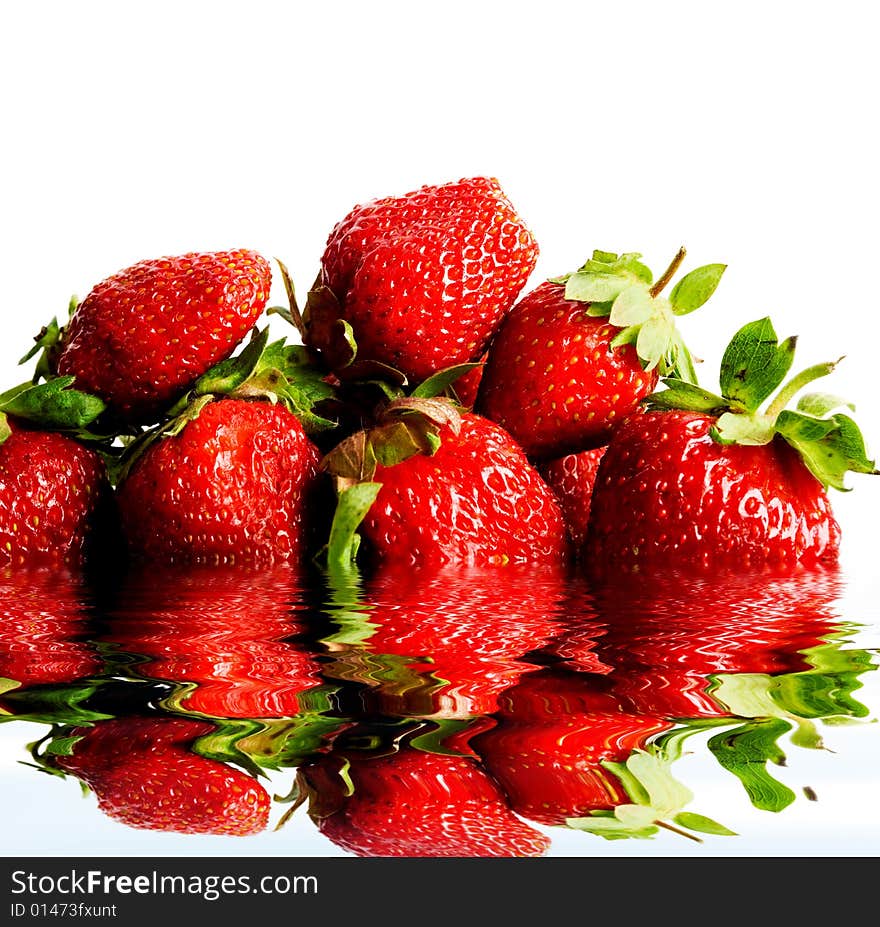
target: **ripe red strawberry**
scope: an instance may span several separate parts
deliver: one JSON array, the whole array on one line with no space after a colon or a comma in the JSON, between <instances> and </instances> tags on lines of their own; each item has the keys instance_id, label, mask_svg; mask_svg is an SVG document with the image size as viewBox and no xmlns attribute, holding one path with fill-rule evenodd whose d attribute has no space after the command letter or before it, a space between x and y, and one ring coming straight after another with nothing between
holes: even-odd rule
<instances>
[{"instance_id":1,"label":"ripe red strawberry","mask_svg":"<svg viewBox=\"0 0 880 927\"><path fill-rule=\"evenodd\" d=\"M162 437L143 451L117 489L124 533L133 557L179 562L265 562L300 558L307 546L307 505L321 454L306 435L298 419L281 404L226 398L195 407L180 432Z\"/></svg>"},{"instance_id":2,"label":"ripe red strawberry","mask_svg":"<svg viewBox=\"0 0 880 927\"><path fill-rule=\"evenodd\" d=\"M441 369L480 358L498 326L536 266L538 245L495 179L478 177L436 186L426 186L401 196L389 196L354 208L330 233L323 256L319 281L320 313L313 312L316 303L313 292L307 312L307 342L332 356L332 339L339 331L336 321L343 318L352 328L360 360L378 361L398 369L416 383Z\"/></svg>"},{"instance_id":3,"label":"ripe red strawberry","mask_svg":"<svg viewBox=\"0 0 880 927\"><path fill-rule=\"evenodd\" d=\"M109 484L104 463L98 454L71 437L54 432L38 430L1 415L0 420L7 428L8 436L0 445L0 563L22 564L39 562L81 564L87 560L102 532L112 524L112 509Z\"/></svg>"},{"instance_id":4,"label":"ripe red strawberry","mask_svg":"<svg viewBox=\"0 0 880 927\"><path fill-rule=\"evenodd\" d=\"M592 492L600 461L605 451L605 446L538 463L538 469L543 478L554 491L560 503L568 530L576 549L580 549L586 536Z\"/></svg>"},{"instance_id":5,"label":"ripe red strawberry","mask_svg":"<svg viewBox=\"0 0 880 927\"><path fill-rule=\"evenodd\" d=\"M96 793L99 807L108 817L134 828L190 834L211 834L229 836L249 836L263 831L267 826L271 800L264 787L255 779L239 770L190 752L191 741L214 730L212 723L179 718L128 717L98 722L94 727L75 730L83 736L74 745L72 755L57 756L58 768L82 780Z\"/></svg>"},{"instance_id":6,"label":"ripe red strawberry","mask_svg":"<svg viewBox=\"0 0 880 927\"><path fill-rule=\"evenodd\" d=\"M403 400L390 404L382 426L346 440L327 457L327 465L343 484L367 480L379 492L362 521L362 533L373 559L420 564L452 563L478 565L526 562L559 562L569 553L566 531L559 503L513 439L503 429L479 415L458 412L442 400Z\"/></svg>"},{"instance_id":7,"label":"ripe red strawberry","mask_svg":"<svg viewBox=\"0 0 880 927\"><path fill-rule=\"evenodd\" d=\"M624 762L635 749L644 748L650 738L672 727L664 718L627 711L607 689L606 680L546 671L528 676L500 697L499 725L469 741L494 779L500 784L515 812L532 821L548 825L564 824L568 818L584 816L595 810L607 810L630 800L619 779L602 764L606 762Z\"/></svg>"},{"instance_id":8,"label":"ripe red strawberry","mask_svg":"<svg viewBox=\"0 0 880 927\"><path fill-rule=\"evenodd\" d=\"M390 716L464 718L486 715L496 711L498 695L536 667L520 658L550 640L557 629L558 610L565 586L565 570L561 564L510 565L504 570L446 565L437 569L414 569L409 562L389 560L380 565L366 583L361 604L370 632L354 645L335 646L323 670L327 676L357 681L369 687L360 696L367 710Z\"/></svg>"},{"instance_id":9,"label":"ripe red strawberry","mask_svg":"<svg viewBox=\"0 0 880 927\"><path fill-rule=\"evenodd\" d=\"M89 623L87 588L84 579L78 573L59 566L37 568L7 568L0 572L0 678L12 680L22 688L40 684L69 683L81 678L97 674L103 666L102 660L88 639Z\"/></svg>"},{"instance_id":10,"label":"ripe red strawberry","mask_svg":"<svg viewBox=\"0 0 880 927\"><path fill-rule=\"evenodd\" d=\"M210 367L229 356L255 324L267 302L271 284L271 268L265 259L253 250L240 250L194 253L143 261L116 273L96 285L75 310L65 329L57 356L57 373L75 376L77 388L101 397L124 422L151 422Z\"/></svg>"},{"instance_id":11,"label":"ripe red strawberry","mask_svg":"<svg viewBox=\"0 0 880 927\"><path fill-rule=\"evenodd\" d=\"M175 698L175 708L219 718L282 718L295 716L303 709L302 694L321 685L320 666L303 644L290 638L304 633L304 623L297 617L297 603L303 599L302 583L289 562L256 569L246 566L219 565L132 569L127 574L109 616L109 628L102 641L113 644L114 650L149 658L133 667L138 673L149 678L165 680L183 688L180 696Z\"/></svg>"},{"instance_id":12,"label":"ripe red strawberry","mask_svg":"<svg viewBox=\"0 0 880 927\"><path fill-rule=\"evenodd\" d=\"M404 748L391 755L375 757L345 757L347 783L340 773L341 758L331 755L299 768L311 796L309 811L321 833L343 849L360 857L541 857L549 847L548 838L516 817L493 780L471 759Z\"/></svg>"},{"instance_id":13,"label":"ripe red strawberry","mask_svg":"<svg viewBox=\"0 0 880 927\"><path fill-rule=\"evenodd\" d=\"M843 402L827 394L804 394L794 412L783 407L808 382L833 370L833 364L818 365L793 378L762 413L758 408L784 379L793 359L794 338L779 344L769 318L743 326L725 352L721 372L721 397L671 377L651 399L649 410L633 414L618 428L602 460L593 493L585 556L597 571L637 570L650 563L672 567L812 563L837 557L841 535L825 490L829 485L841 489L846 471L873 473L859 429L849 416L837 411Z\"/></svg>"},{"instance_id":14,"label":"ripe red strawberry","mask_svg":"<svg viewBox=\"0 0 880 927\"><path fill-rule=\"evenodd\" d=\"M597 252L576 274L544 282L518 302L505 319L489 350L475 409L504 427L532 458L550 459L606 445L618 422L655 388L659 376L678 371L685 379L694 379L692 363L675 325L675 315L692 311L708 298L720 278L723 265L713 265L693 271L678 282L668 301L658 296L684 256L683 250L668 271L653 285L651 272L638 260L641 255Z\"/></svg>"}]
</instances>

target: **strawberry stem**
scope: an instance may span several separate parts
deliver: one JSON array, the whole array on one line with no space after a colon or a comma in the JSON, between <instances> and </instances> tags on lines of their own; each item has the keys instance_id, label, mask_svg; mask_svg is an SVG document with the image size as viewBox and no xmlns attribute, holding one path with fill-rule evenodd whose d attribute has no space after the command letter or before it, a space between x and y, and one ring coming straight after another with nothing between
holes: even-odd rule
<instances>
[{"instance_id":1,"label":"strawberry stem","mask_svg":"<svg viewBox=\"0 0 880 927\"><path fill-rule=\"evenodd\" d=\"M805 386L812 381L830 374L843 358L841 356L837 361L821 363L810 367L795 376L782 387L765 412L765 417L774 422L797 393Z\"/></svg>"},{"instance_id":2,"label":"strawberry stem","mask_svg":"<svg viewBox=\"0 0 880 927\"><path fill-rule=\"evenodd\" d=\"M654 823L658 826L698 843L703 843L702 839L693 834L662 820L656 820Z\"/></svg>"},{"instance_id":3,"label":"strawberry stem","mask_svg":"<svg viewBox=\"0 0 880 927\"><path fill-rule=\"evenodd\" d=\"M670 282L681 265L686 255L686 249L682 245L666 270L650 289L650 293L651 297L656 298Z\"/></svg>"}]
</instances>

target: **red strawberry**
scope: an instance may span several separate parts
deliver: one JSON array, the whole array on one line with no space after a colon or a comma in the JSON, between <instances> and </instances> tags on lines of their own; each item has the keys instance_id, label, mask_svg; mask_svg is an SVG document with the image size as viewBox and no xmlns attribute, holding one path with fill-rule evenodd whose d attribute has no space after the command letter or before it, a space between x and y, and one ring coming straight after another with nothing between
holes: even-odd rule
<instances>
[{"instance_id":1,"label":"red strawberry","mask_svg":"<svg viewBox=\"0 0 880 927\"><path fill-rule=\"evenodd\" d=\"M24 687L40 684L68 683L98 673L104 664L88 640L87 588L83 578L74 572L55 566L40 569L8 568L0 572L0 677L11 680Z\"/></svg>"},{"instance_id":2,"label":"red strawberry","mask_svg":"<svg viewBox=\"0 0 880 927\"><path fill-rule=\"evenodd\" d=\"M575 275L544 282L526 296L509 312L490 348L475 409L507 429L531 457L547 459L606 445L618 422L655 388L658 376L678 370L693 380L692 363L674 323L675 314L691 311L707 299L723 271L722 264L700 268L683 277L667 301L658 295L684 256L683 250L663 277L652 286L651 273L634 254L615 255L598 251Z\"/></svg>"},{"instance_id":3,"label":"red strawberry","mask_svg":"<svg viewBox=\"0 0 880 927\"><path fill-rule=\"evenodd\" d=\"M7 426L8 435L0 446L0 563L46 562L82 564L94 550L94 543L112 522L112 509L109 484L104 463L98 454L70 436L34 429L0 415L0 421Z\"/></svg>"},{"instance_id":4,"label":"red strawberry","mask_svg":"<svg viewBox=\"0 0 880 927\"><path fill-rule=\"evenodd\" d=\"M77 387L102 398L124 421L152 421L210 367L229 356L255 324L267 302L271 284L271 268L263 257L251 250L232 250L219 252L195 253L142 261L111 276L96 285L75 310L63 334L57 365L58 374L75 376Z\"/></svg>"},{"instance_id":5,"label":"red strawberry","mask_svg":"<svg viewBox=\"0 0 880 927\"><path fill-rule=\"evenodd\" d=\"M378 361L398 369L416 383L441 369L478 359L535 267L539 247L495 179L479 177L436 186L427 186L401 196L390 196L356 207L331 231L323 257L320 280L321 320L314 311L314 295L307 313L308 343L326 352L330 348L336 319L344 319L352 328L360 360Z\"/></svg>"},{"instance_id":6,"label":"red strawberry","mask_svg":"<svg viewBox=\"0 0 880 927\"><path fill-rule=\"evenodd\" d=\"M187 834L211 834L229 836L249 836L263 831L267 826L271 799L258 780L239 770L190 752L192 740L213 730L213 724L178 718L131 717L98 722L93 728L76 730L82 737L74 744L72 756L57 756L57 767L83 780L96 794L102 813L130 827Z\"/></svg>"},{"instance_id":7,"label":"red strawberry","mask_svg":"<svg viewBox=\"0 0 880 927\"><path fill-rule=\"evenodd\" d=\"M361 696L368 710L391 716L465 718L489 714L497 709L498 695L535 667L520 658L548 642L556 631L565 578L561 564L510 565L503 570L448 565L437 569L415 569L408 563L391 560L382 564L368 580L359 609L363 609L368 634L357 645L334 646L324 674L354 680L370 686Z\"/></svg>"},{"instance_id":8,"label":"red strawberry","mask_svg":"<svg viewBox=\"0 0 880 927\"><path fill-rule=\"evenodd\" d=\"M367 479L379 492L363 519L362 532L374 559L424 564L458 563L471 565L561 561L568 553L566 530L558 501L513 439L493 422L472 413L461 414L443 400L403 400L389 405L384 424L371 432L361 433L340 444L327 458L327 466L343 485Z\"/></svg>"},{"instance_id":9,"label":"red strawberry","mask_svg":"<svg viewBox=\"0 0 880 927\"><path fill-rule=\"evenodd\" d=\"M667 389L651 397L652 410L634 414L619 426L603 458L594 488L585 555L596 570L634 570L652 562L667 567L698 566L812 563L837 557L841 535L825 487L842 488L845 471L873 472L858 428L849 416L835 411L843 402L826 394L803 395L795 411L783 410L789 399L811 380L832 370L833 364L818 365L791 379L763 413L757 409L781 382L792 362L794 338L779 344L769 318L744 326L729 345L722 362L720 397L673 378L666 380Z\"/></svg>"},{"instance_id":10,"label":"red strawberry","mask_svg":"<svg viewBox=\"0 0 880 927\"><path fill-rule=\"evenodd\" d=\"M137 569L128 572L109 619L111 625L103 640L113 643L115 649L150 659L135 666L139 674L183 686L183 695L175 700L175 708L219 718L280 718L296 716L302 709L302 694L321 685L320 666L303 644L289 639L305 632L296 610L303 597L302 583L288 562L269 567L215 565Z\"/></svg>"},{"instance_id":11,"label":"red strawberry","mask_svg":"<svg viewBox=\"0 0 880 927\"><path fill-rule=\"evenodd\" d=\"M538 469L542 476L554 491L559 501L571 537L577 549L581 548L585 539L589 517L591 496L600 461L605 451L604 446L540 463Z\"/></svg>"},{"instance_id":12,"label":"red strawberry","mask_svg":"<svg viewBox=\"0 0 880 927\"><path fill-rule=\"evenodd\" d=\"M117 489L123 529L134 557L168 561L265 562L298 558L305 553L307 538L307 507L320 455L295 416L280 404L236 399L218 399L195 410L179 433L160 438L137 459Z\"/></svg>"},{"instance_id":13,"label":"red strawberry","mask_svg":"<svg viewBox=\"0 0 880 927\"><path fill-rule=\"evenodd\" d=\"M603 765L604 761L624 762L635 749L644 748L650 738L673 727L666 719L627 711L607 689L607 684L585 676L546 672L529 676L500 697L499 725L469 741L494 779L501 785L514 811L532 821L547 825L564 824L568 818L585 816L594 810L606 810L629 800L620 780Z\"/></svg>"},{"instance_id":14,"label":"red strawberry","mask_svg":"<svg viewBox=\"0 0 880 927\"><path fill-rule=\"evenodd\" d=\"M516 817L493 780L471 759L404 748L394 754L377 757L346 757L344 771L350 786L340 774L341 759L332 755L299 768L311 796L309 810L321 833L341 848L360 857L534 857L543 855L549 847L548 838Z\"/></svg>"}]
</instances>

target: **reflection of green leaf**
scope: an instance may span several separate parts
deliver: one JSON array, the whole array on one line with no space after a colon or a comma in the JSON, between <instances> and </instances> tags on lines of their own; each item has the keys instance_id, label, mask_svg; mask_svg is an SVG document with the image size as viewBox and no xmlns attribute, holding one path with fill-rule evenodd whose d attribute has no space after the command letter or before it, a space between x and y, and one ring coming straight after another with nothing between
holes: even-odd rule
<instances>
[{"instance_id":1,"label":"reflection of green leaf","mask_svg":"<svg viewBox=\"0 0 880 927\"><path fill-rule=\"evenodd\" d=\"M735 832L707 817L691 812L681 812L673 818L675 823L690 830L708 834L726 836L736 836Z\"/></svg>"},{"instance_id":2,"label":"reflection of green leaf","mask_svg":"<svg viewBox=\"0 0 880 927\"><path fill-rule=\"evenodd\" d=\"M779 812L794 801L795 795L790 789L772 777L767 770L767 763L783 764L785 756L777 741L784 734L791 730L791 723L779 718L771 718L762 720L756 720L716 735L709 739L708 747L722 767L735 775L742 783L753 805L760 810Z\"/></svg>"},{"instance_id":3,"label":"reflection of green leaf","mask_svg":"<svg viewBox=\"0 0 880 927\"><path fill-rule=\"evenodd\" d=\"M113 716L90 708L87 703L102 685L101 680L96 679L76 683L11 689L3 695L10 714L0 713L0 721L17 720L56 724L86 724Z\"/></svg>"}]
</instances>

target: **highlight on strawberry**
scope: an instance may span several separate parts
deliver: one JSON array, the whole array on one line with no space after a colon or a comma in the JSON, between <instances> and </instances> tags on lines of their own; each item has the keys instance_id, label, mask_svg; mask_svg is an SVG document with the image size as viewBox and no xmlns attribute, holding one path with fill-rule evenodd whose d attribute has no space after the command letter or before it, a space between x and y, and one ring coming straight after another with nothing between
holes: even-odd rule
<instances>
[{"instance_id":1,"label":"highlight on strawberry","mask_svg":"<svg viewBox=\"0 0 880 927\"><path fill-rule=\"evenodd\" d=\"M726 348L720 368L720 396L679 377L664 377L663 386L618 427L601 461L591 500L591 511L584 553L592 570L637 570L650 565L711 567L729 563L742 567L770 564L815 564L838 557L841 533L826 492L830 488L845 490L846 473L876 474L874 462L868 458L862 434L850 414L853 406L831 393L803 393L792 410L788 406L809 383L834 371L836 361L812 366L783 383L793 362L796 338L779 341L769 317L743 325Z\"/></svg>"}]
</instances>

